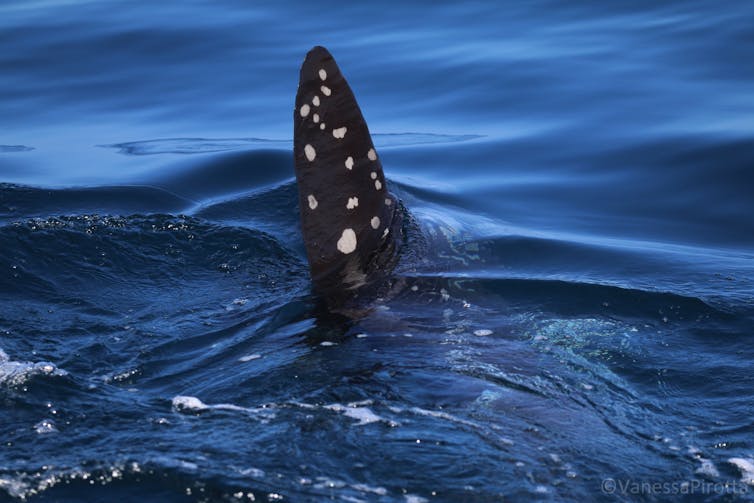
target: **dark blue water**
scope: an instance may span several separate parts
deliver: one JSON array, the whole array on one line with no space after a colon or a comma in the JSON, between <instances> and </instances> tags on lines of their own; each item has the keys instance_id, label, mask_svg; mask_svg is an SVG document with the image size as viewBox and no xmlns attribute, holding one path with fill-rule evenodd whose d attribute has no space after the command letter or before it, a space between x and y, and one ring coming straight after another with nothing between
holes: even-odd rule
<instances>
[{"instance_id":1,"label":"dark blue water","mask_svg":"<svg viewBox=\"0 0 754 503\"><path fill-rule=\"evenodd\" d=\"M425 501L746 499L754 494L754 7L750 2L529 2L525 6L492 2L374 4L311 2L5 0L0 9L0 501ZM349 80L372 131L390 186L413 218L395 275L406 282L398 296L365 305L361 316L351 320L322 310L312 293L298 221L291 149L293 100L305 51L318 43L329 47Z\"/></svg>"}]
</instances>

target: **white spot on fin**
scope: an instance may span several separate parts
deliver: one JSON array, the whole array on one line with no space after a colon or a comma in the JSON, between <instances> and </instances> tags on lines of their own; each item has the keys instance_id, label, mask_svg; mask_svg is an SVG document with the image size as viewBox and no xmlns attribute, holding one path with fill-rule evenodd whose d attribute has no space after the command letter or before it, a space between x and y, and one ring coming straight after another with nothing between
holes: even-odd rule
<instances>
[{"instance_id":1,"label":"white spot on fin","mask_svg":"<svg viewBox=\"0 0 754 503\"><path fill-rule=\"evenodd\" d=\"M371 172L370 175L373 180L374 180L378 177L377 176L376 172Z\"/></svg>"},{"instance_id":2,"label":"white spot on fin","mask_svg":"<svg viewBox=\"0 0 754 503\"><path fill-rule=\"evenodd\" d=\"M308 202L310 209L314 210L315 209L317 208L318 204L318 203L315 197L311 194L309 194L308 197Z\"/></svg>"},{"instance_id":3,"label":"white spot on fin","mask_svg":"<svg viewBox=\"0 0 754 503\"><path fill-rule=\"evenodd\" d=\"M310 111L310 106L307 104L303 104L300 109L300 113L301 117L307 117Z\"/></svg>"},{"instance_id":4,"label":"white spot on fin","mask_svg":"<svg viewBox=\"0 0 754 503\"><path fill-rule=\"evenodd\" d=\"M371 219L371 222L370 222L373 229L378 229L380 225L380 221L379 217L376 216Z\"/></svg>"},{"instance_id":5,"label":"white spot on fin","mask_svg":"<svg viewBox=\"0 0 754 503\"><path fill-rule=\"evenodd\" d=\"M369 160L374 161L378 158L377 157L375 150L373 148L369 150L367 155L369 159Z\"/></svg>"},{"instance_id":6,"label":"white spot on fin","mask_svg":"<svg viewBox=\"0 0 754 503\"><path fill-rule=\"evenodd\" d=\"M337 249L345 254L349 254L353 252L356 248L356 235L352 228L346 228L343 232L341 237L337 243Z\"/></svg>"},{"instance_id":7,"label":"white spot on fin","mask_svg":"<svg viewBox=\"0 0 754 503\"><path fill-rule=\"evenodd\" d=\"M381 190L382 186L381 182L379 180L375 180L375 189L377 190Z\"/></svg>"},{"instance_id":8,"label":"white spot on fin","mask_svg":"<svg viewBox=\"0 0 754 503\"><path fill-rule=\"evenodd\" d=\"M346 207L350 210L358 206L358 197L349 197L348 200Z\"/></svg>"},{"instance_id":9,"label":"white spot on fin","mask_svg":"<svg viewBox=\"0 0 754 503\"><path fill-rule=\"evenodd\" d=\"M347 129L344 125L343 127L335 129L333 129L332 133L334 137L340 139L344 138L345 135L347 131Z\"/></svg>"},{"instance_id":10,"label":"white spot on fin","mask_svg":"<svg viewBox=\"0 0 754 503\"><path fill-rule=\"evenodd\" d=\"M312 99L312 103L313 105L318 107L320 104L320 100L319 96L315 95Z\"/></svg>"},{"instance_id":11,"label":"white spot on fin","mask_svg":"<svg viewBox=\"0 0 754 503\"><path fill-rule=\"evenodd\" d=\"M307 160L311 162L315 159L316 155L315 149L310 144L306 144L308 145L305 145L304 150Z\"/></svg>"},{"instance_id":12,"label":"white spot on fin","mask_svg":"<svg viewBox=\"0 0 754 503\"><path fill-rule=\"evenodd\" d=\"M320 79L324 81L327 77L327 74L325 70L324 69L320 69L318 73L320 78Z\"/></svg>"},{"instance_id":13,"label":"white spot on fin","mask_svg":"<svg viewBox=\"0 0 754 503\"><path fill-rule=\"evenodd\" d=\"M331 89L328 87L323 85L322 87L321 85L321 92L326 96L330 96L331 94Z\"/></svg>"},{"instance_id":14,"label":"white spot on fin","mask_svg":"<svg viewBox=\"0 0 754 503\"><path fill-rule=\"evenodd\" d=\"M320 129L323 130L324 130L326 126L325 123L321 123L320 125Z\"/></svg>"},{"instance_id":15,"label":"white spot on fin","mask_svg":"<svg viewBox=\"0 0 754 503\"><path fill-rule=\"evenodd\" d=\"M320 119L319 115L316 113L314 114L313 115L313 121L314 123L318 123Z\"/></svg>"},{"instance_id":16,"label":"white spot on fin","mask_svg":"<svg viewBox=\"0 0 754 503\"><path fill-rule=\"evenodd\" d=\"M354 163L353 159L350 155L346 160L345 163L345 167L350 170L352 170Z\"/></svg>"}]
</instances>

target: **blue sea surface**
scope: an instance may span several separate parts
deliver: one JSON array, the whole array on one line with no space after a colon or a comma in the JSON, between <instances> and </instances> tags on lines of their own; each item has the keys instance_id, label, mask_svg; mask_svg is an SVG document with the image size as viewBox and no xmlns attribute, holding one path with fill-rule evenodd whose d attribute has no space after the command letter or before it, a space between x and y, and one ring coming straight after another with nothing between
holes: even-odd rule
<instances>
[{"instance_id":1,"label":"blue sea surface","mask_svg":"<svg viewBox=\"0 0 754 503\"><path fill-rule=\"evenodd\" d=\"M665 2L334 2L3 0L0 14L0 501L400 501L732 501L754 494L754 2ZM406 286L392 298L376 299L351 319L323 309L312 291L299 225L292 150L292 115L300 63L315 44L330 49L356 94L382 160L389 187L411 215L395 275Z\"/></svg>"}]
</instances>

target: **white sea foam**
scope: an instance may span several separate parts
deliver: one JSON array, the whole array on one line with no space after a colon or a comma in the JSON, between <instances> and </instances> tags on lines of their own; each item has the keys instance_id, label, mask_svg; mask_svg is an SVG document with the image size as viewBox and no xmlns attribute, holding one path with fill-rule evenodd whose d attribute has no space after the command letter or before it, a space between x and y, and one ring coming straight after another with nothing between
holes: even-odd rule
<instances>
[{"instance_id":1,"label":"white sea foam","mask_svg":"<svg viewBox=\"0 0 754 503\"><path fill-rule=\"evenodd\" d=\"M199 469L199 465L195 462L169 456L156 456L152 461L164 467L177 468L181 470L188 471L195 471Z\"/></svg>"},{"instance_id":2,"label":"white sea foam","mask_svg":"<svg viewBox=\"0 0 754 503\"><path fill-rule=\"evenodd\" d=\"M327 477L323 476L316 477L317 483L313 486L318 489L329 488L327 489L341 488L345 487L346 483L340 480Z\"/></svg>"},{"instance_id":3,"label":"white sea foam","mask_svg":"<svg viewBox=\"0 0 754 503\"><path fill-rule=\"evenodd\" d=\"M19 500L26 500L60 484L67 483L76 480L87 480L93 483L104 485L117 479L121 479L125 473L141 473L141 466L135 462L128 463L118 463L92 471L85 470L80 468L64 469L60 470L54 467L46 467L32 474L15 473L15 474L0 475L0 490L6 491L10 496Z\"/></svg>"},{"instance_id":4,"label":"white sea foam","mask_svg":"<svg viewBox=\"0 0 754 503\"><path fill-rule=\"evenodd\" d=\"M695 473L704 476L711 478L715 478L721 476L717 468L714 463L710 460L705 458L699 458L700 463L701 461L701 466L695 470Z\"/></svg>"},{"instance_id":5,"label":"white sea foam","mask_svg":"<svg viewBox=\"0 0 754 503\"><path fill-rule=\"evenodd\" d=\"M45 419L40 421L34 425L35 431L39 434L56 433L59 431L56 426L54 421L50 419Z\"/></svg>"},{"instance_id":6,"label":"white sea foam","mask_svg":"<svg viewBox=\"0 0 754 503\"><path fill-rule=\"evenodd\" d=\"M267 404L262 407L244 407L232 404L207 404L196 397L179 395L172 398L172 406L175 411L183 413L200 412L215 410L221 410L246 413L267 420L276 417L272 410L290 407L294 407L309 410L323 409L338 413L350 418L357 420L356 426L360 426L374 423L382 422L394 427L401 424L374 413L368 406L372 404L372 400L366 400L344 404L337 403L326 405L317 405L293 401L281 404Z\"/></svg>"},{"instance_id":7,"label":"white sea foam","mask_svg":"<svg viewBox=\"0 0 754 503\"><path fill-rule=\"evenodd\" d=\"M221 410L246 413L255 416L264 421L274 418L275 414L270 409L273 407L244 407L232 404L223 403L210 405L203 402L198 398L191 396L175 396L172 401L173 409L177 412L199 412L211 410Z\"/></svg>"},{"instance_id":8,"label":"white sea foam","mask_svg":"<svg viewBox=\"0 0 754 503\"><path fill-rule=\"evenodd\" d=\"M175 396L172 401L173 408L179 411L190 410L205 410L209 408L209 407L196 397L186 396Z\"/></svg>"},{"instance_id":9,"label":"white sea foam","mask_svg":"<svg viewBox=\"0 0 754 503\"><path fill-rule=\"evenodd\" d=\"M505 445L514 445L514 442L508 438L500 436L492 432L483 425L472 421L457 417L449 413L442 411L429 410L417 407L411 407L409 411L418 415L427 416L445 420L451 422L470 428L475 431L485 432L485 430L491 433L500 444Z\"/></svg>"},{"instance_id":10,"label":"white sea foam","mask_svg":"<svg viewBox=\"0 0 754 503\"><path fill-rule=\"evenodd\" d=\"M351 485L352 488L358 491L367 493L371 493L382 496L386 495L388 492L386 488L379 486L375 487L364 484L357 483Z\"/></svg>"},{"instance_id":11,"label":"white sea foam","mask_svg":"<svg viewBox=\"0 0 754 503\"><path fill-rule=\"evenodd\" d=\"M754 486L754 459L748 458L741 458L736 457L732 458L728 458L728 462L736 466L740 471L742 476L740 481L746 484Z\"/></svg>"},{"instance_id":12,"label":"white sea foam","mask_svg":"<svg viewBox=\"0 0 754 503\"><path fill-rule=\"evenodd\" d=\"M367 407L361 407L357 406L353 407L349 406L345 406L336 403L324 406L325 409L331 410L342 414L348 417L358 420L357 425L364 425L381 421L391 423L388 420L376 414L370 409Z\"/></svg>"},{"instance_id":13,"label":"white sea foam","mask_svg":"<svg viewBox=\"0 0 754 503\"><path fill-rule=\"evenodd\" d=\"M7 354L0 348L0 385L17 386L22 384L35 375L41 375L64 376L68 373L58 368L52 363L48 362L25 362L11 361Z\"/></svg>"},{"instance_id":14,"label":"white sea foam","mask_svg":"<svg viewBox=\"0 0 754 503\"><path fill-rule=\"evenodd\" d=\"M264 470L253 467L244 468L239 470L239 473L242 475L258 479L265 478L266 474Z\"/></svg>"},{"instance_id":15,"label":"white sea foam","mask_svg":"<svg viewBox=\"0 0 754 503\"><path fill-rule=\"evenodd\" d=\"M248 354L250 355L246 355L239 358L238 361L243 362L247 362L262 358L263 357L259 354Z\"/></svg>"}]
</instances>

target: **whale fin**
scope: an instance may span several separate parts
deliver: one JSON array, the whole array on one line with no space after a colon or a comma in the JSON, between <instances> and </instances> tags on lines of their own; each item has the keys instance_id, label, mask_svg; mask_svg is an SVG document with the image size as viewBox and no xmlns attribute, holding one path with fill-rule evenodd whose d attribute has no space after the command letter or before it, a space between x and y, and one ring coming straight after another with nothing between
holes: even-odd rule
<instances>
[{"instance_id":1,"label":"whale fin","mask_svg":"<svg viewBox=\"0 0 754 503\"><path fill-rule=\"evenodd\" d=\"M373 282L376 274L387 269L395 250L395 235L401 232L396 200L388 191L379 156L375 149L366 123L352 91L331 54L325 48L318 46L309 51L301 68L294 113L294 148L295 170L298 185L302 231L315 290L329 298L335 298Z\"/></svg>"}]
</instances>

